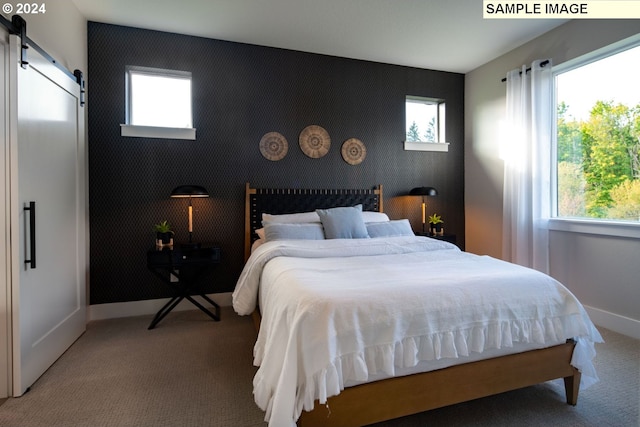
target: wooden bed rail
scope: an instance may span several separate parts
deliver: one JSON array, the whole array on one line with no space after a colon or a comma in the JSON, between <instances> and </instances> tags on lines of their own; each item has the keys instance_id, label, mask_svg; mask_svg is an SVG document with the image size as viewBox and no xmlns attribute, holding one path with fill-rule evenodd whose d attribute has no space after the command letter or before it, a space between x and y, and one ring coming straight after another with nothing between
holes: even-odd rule
<instances>
[{"instance_id":1,"label":"wooden bed rail","mask_svg":"<svg viewBox=\"0 0 640 427\"><path fill-rule=\"evenodd\" d=\"M297 427L355 427L376 423L522 388L563 377L567 404L576 406L578 398L581 373L570 364L575 345L575 340L568 340L565 344L463 364L428 372L387 379L346 388L339 395L328 398L326 404L321 404L316 400L312 411L303 411L297 423ZM260 329L261 317L260 312L257 308L251 315L257 333Z\"/></svg>"},{"instance_id":2,"label":"wooden bed rail","mask_svg":"<svg viewBox=\"0 0 640 427\"><path fill-rule=\"evenodd\" d=\"M338 395L328 399L326 406L316 401L312 412L303 412L297 424L300 427L337 427L362 426L430 410L525 387L560 378L564 379L567 403L576 406L581 374L570 363L575 343L571 341L557 346L458 365L434 371L393 378L347 388Z\"/></svg>"}]
</instances>

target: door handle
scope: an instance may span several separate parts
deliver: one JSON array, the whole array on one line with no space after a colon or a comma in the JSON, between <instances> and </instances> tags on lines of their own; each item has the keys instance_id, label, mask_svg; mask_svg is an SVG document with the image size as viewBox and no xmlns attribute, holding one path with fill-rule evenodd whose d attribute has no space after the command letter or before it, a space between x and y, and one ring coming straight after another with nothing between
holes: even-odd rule
<instances>
[{"instance_id":1,"label":"door handle","mask_svg":"<svg viewBox=\"0 0 640 427\"><path fill-rule=\"evenodd\" d=\"M29 265L32 269L36 268L36 229L36 210L35 201L30 201L28 206L24 206L24 211L30 213L29 218L29 229L30 251L30 259L25 259L25 265Z\"/></svg>"}]
</instances>

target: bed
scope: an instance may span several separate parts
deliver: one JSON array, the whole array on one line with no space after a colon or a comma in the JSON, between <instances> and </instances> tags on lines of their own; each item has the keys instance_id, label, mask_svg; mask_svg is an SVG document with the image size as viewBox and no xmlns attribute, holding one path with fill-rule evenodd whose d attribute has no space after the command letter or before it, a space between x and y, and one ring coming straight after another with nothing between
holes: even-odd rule
<instances>
[{"instance_id":1,"label":"bed","mask_svg":"<svg viewBox=\"0 0 640 427\"><path fill-rule=\"evenodd\" d=\"M466 254L450 243L406 233L408 220L386 220L382 213L382 188L345 190L260 189L246 185L245 247L247 260L233 294L233 307L240 315L253 315L259 333L254 350L254 364L259 367L254 380L254 396L270 426L362 426L560 378L564 379L567 404L576 405L579 389L598 381L592 363L595 342L603 341L581 305L565 287L542 273L488 257ZM346 237L340 234L353 219L355 225ZM300 216L320 214L320 221L308 218L296 223ZM267 229L269 239L257 237ZM368 236L362 235L362 221Z\"/></svg>"}]
</instances>

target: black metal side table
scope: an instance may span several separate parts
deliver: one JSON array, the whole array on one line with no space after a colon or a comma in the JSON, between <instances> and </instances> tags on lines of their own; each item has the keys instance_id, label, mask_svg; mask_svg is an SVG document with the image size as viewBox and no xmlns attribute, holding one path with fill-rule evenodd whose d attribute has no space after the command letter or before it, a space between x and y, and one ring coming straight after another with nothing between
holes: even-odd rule
<instances>
[{"instance_id":1,"label":"black metal side table","mask_svg":"<svg viewBox=\"0 0 640 427\"><path fill-rule=\"evenodd\" d=\"M450 243L457 244L456 241L456 235L452 234L436 235L434 235L428 232L423 233L421 232L416 232L415 235L420 236L424 236L434 238L434 239L446 241Z\"/></svg>"},{"instance_id":2,"label":"black metal side table","mask_svg":"<svg viewBox=\"0 0 640 427\"><path fill-rule=\"evenodd\" d=\"M221 261L221 251L219 246L214 244L205 244L195 247L183 247L177 246L152 249L147 252L147 268L174 290L175 294L156 314L148 329L152 329L185 298L215 321L220 321L220 306L203 293L193 294L198 281L204 274ZM209 309L192 297L198 295L214 307L216 313L212 313Z\"/></svg>"}]
</instances>

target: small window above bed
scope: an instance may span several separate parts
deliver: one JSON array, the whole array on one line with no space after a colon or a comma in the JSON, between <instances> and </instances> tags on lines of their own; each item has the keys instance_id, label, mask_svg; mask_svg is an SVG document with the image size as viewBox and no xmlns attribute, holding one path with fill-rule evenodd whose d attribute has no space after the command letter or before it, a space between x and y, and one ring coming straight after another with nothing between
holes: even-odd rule
<instances>
[{"instance_id":1,"label":"small window above bed","mask_svg":"<svg viewBox=\"0 0 640 427\"><path fill-rule=\"evenodd\" d=\"M126 71L126 123L121 125L121 135L129 137L141 137L171 139L195 139L195 132L192 121L192 100L191 73L186 71L169 70L135 66L127 66Z\"/></svg>"},{"instance_id":2,"label":"small window above bed","mask_svg":"<svg viewBox=\"0 0 640 427\"><path fill-rule=\"evenodd\" d=\"M405 104L406 130L406 137L404 145L404 150L425 151L439 151L444 152L448 151L448 143L446 142L445 128L446 104L444 99L432 98L413 96L407 96Z\"/></svg>"}]
</instances>

